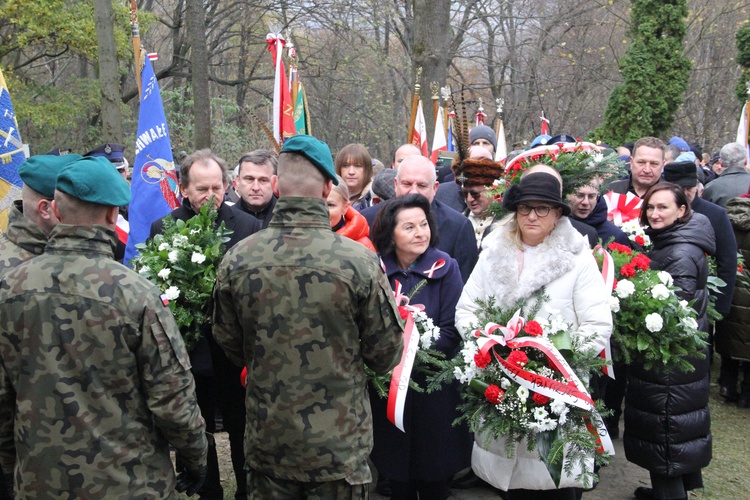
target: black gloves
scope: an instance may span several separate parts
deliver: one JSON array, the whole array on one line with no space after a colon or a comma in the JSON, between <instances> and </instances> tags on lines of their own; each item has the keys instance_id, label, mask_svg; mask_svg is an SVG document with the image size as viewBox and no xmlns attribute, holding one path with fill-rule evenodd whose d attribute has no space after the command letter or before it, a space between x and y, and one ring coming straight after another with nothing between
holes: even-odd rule
<instances>
[{"instance_id":1,"label":"black gloves","mask_svg":"<svg viewBox=\"0 0 750 500\"><path fill-rule=\"evenodd\" d=\"M202 485L207 475L207 467L204 465L197 470L193 471L187 469L179 473L176 480L176 490L181 493L185 493L188 497L194 495Z\"/></svg>"}]
</instances>

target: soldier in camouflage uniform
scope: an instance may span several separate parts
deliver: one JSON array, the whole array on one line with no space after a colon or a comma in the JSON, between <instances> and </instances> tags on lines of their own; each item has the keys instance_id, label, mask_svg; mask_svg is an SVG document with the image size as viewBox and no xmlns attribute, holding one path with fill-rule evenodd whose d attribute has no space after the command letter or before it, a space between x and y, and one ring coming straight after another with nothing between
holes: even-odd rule
<instances>
[{"instance_id":1,"label":"soldier in camouflage uniform","mask_svg":"<svg viewBox=\"0 0 750 500\"><path fill-rule=\"evenodd\" d=\"M399 361L402 349L402 328L392 292L376 255L360 244L331 231L325 201L336 178L328 146L310 136L298 135L287 140L282 148L274 190L280 195L268 228L245 239L227 253L219 269L215 291L214 336L234 363L248 366L246 399L247 415L245 450L248 467L248 493L250 499L317 498L367 498L371 474L366 461L372 447L372 425L364 365L379 373L385 373Z\"/></svg>"},{"instance_id":2,"label":"soldier in camouflage uniform","mask_svg":"<svg viewBox=\"0 0 750 500\"><path fill-rule=\"evenodd\" d=\"M7 271L36 256L42 254L50 231L59 222L52 212L51 203L54 196L55 182L59 170L66 165L82 158L78 155L37 155L30 158L20 166L18 172L23 182L22 199L14 202L9 211L9 223L5 233L0 233L0 277Z\"/></svg>"},{"instance_id":3,"label":"soldier in camouflage uniform","mask_svg":"<svg viewBox=\"0 0 750 500\"><path fill-rule=\"evenodd\" d=\"M129 185L105 159L83 158L63 168L58 175L53 210L62 223L54 226L44 253L7 272L0 283L0 466L5 470L13 470L17 498L176 498L175 490L194 492L205 473L206 450L205 425L198 409L188 356L173 318L155 286L114 260L116 208L130 200ZM176 479L167 444L173 446L189 469Z\"/></svg>"}]
</instances>

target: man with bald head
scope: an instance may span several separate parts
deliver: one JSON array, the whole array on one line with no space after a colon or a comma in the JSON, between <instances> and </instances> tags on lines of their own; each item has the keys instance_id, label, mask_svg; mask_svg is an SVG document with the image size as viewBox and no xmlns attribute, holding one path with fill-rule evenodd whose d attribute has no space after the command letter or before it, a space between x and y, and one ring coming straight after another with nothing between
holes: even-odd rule
<instances>
[{"instance_id":1,"label":"man with bald head","mask_svg":"<svg viewBox=\"0 0 750 500\"><path fill-rule=\"evenodd\" d=\"M387 373L401 358L403 334L392 291L377 256L361 244L331 231L326 199L337 179L328 145L308 135L298 135L286 140L279 156L277 178L272 181L279 198L268 228L247 238L229 251L219 267L214 296L213 335L234 364L247 366L247 430L245 440L249 498L368 498L368 485L372 480L367 458L372 448L372 423L365 366L377 373Z\"/></svg>"},{"instance_id":2,"label":"man with bald head","mask_svg":"<svg viewBox=\"0 0 750 500\"><path fill-rule=\"evenodd\" d=\"M428 158L418 155L412 155L404 159L399 166L397 175L394 181L395 193L397 197L412 193L420 193L430 201L438 231L438 241L437 248L451 255L458 263L464 282L467 280L477 261L478 255L473 227L469 220L460 213L435 199L436 193L439 185L436 179L435 167ZM378 204L361 211L371 227L378 212L383 204Z\"/></svg>"},{"instance_id":3,"label":"man with bald head","mask_svg":"<svg viewBox=\"0 0 750 500\"><path fill-rule=\"evenodd\" d=\"M396 151L390 168L394 169L398 169L402 161L407 157L416 155L421 156L421 150L416 146L412 144L402 144Z\"/></svg>"}]
</instances>

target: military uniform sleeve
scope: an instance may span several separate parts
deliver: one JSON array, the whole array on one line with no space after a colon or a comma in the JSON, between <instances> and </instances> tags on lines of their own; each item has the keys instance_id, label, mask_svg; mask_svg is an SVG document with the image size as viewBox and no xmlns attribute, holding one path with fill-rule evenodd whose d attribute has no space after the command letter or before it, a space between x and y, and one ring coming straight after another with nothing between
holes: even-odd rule
<instances>
[{"instance_id":1,"label":"military uniform sleeve","mask_svg":"<svg viewBox=\"0 0 750 500\"><path fill-rule=\"evenodd\" d=\"M219 268L213 294L214 307L213 312L213 323L212 332L215 339L232 362L238 366L243 366L247 363L244 352L243 345L242 327L238 319L235 307L236 299L232 295L229 278L229 266L225 258Z\"/></svg>"},{"instance_id":2,"label":"military uniform sleeve","mask_svg":"<svg viewBox=\"0 0 750 500\"><path fill-rule=\"evenodd\" d=\"M15 466L15 458L14 425L15 403L16 396L6 372L0 362L0 467L5 474L12 474Z\"/></svg>"},{"instance_id":3,"label":"military uniform sleeve","mask_svg":"<svg viewBox=\"0 0 750 500\"><path fill-rule=\"evenodd\" d=\"M180 333L171 314L154 293L147 302L142 327L142 341L139 353L141 376L147 397L147 404L154 417L156 424L171 445L175 448L190 470L195 470L206 464L207 450L207 442L205 434L205 423L200 412L195 393L195 383L190 368L190 361Z\"/></svg>"},{"instance_id":4,"label":"military uniform sleeve","mask_svg":"<svg viewBox=\"0 0 750 500\"><path fill-rule=\"evenodd\" d=\"M386 373L399 363L403 349L403 327L394 298L393 293L385 275L377 264L377 260L373 258L373 262L369 295L365 299L364 307L360 309L360 316L358 320L363 357L367 366L377 373Z\"/></svg>"}]
</instances>

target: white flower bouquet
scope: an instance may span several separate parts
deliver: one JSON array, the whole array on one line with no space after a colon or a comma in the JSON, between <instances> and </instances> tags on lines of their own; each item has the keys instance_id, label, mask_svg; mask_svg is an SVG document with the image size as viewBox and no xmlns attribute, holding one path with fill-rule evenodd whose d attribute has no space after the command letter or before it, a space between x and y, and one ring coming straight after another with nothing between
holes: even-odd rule
<instances>
[{"instance_id":1,"label":"white flower bouquet","mask_svg":"<svg viewBox=\"0 0 750 500\"><path fill-rule=\"evenodd\" d=\"M192 350L200 338L202 326L210 323L211 317L209 305L216 278L216 270L223 255L223 247L232 231L227 229L223 222L216 228L217 211L213 206L213 201L204 204L199 213L187 221L177 220L168 215L164 220L164 232L138 245L139 255L131 261L133 269L157 285L163 293L162 299L169 302L169 306L176 320L188 351Z\"/></svg>"}]
</instances>

